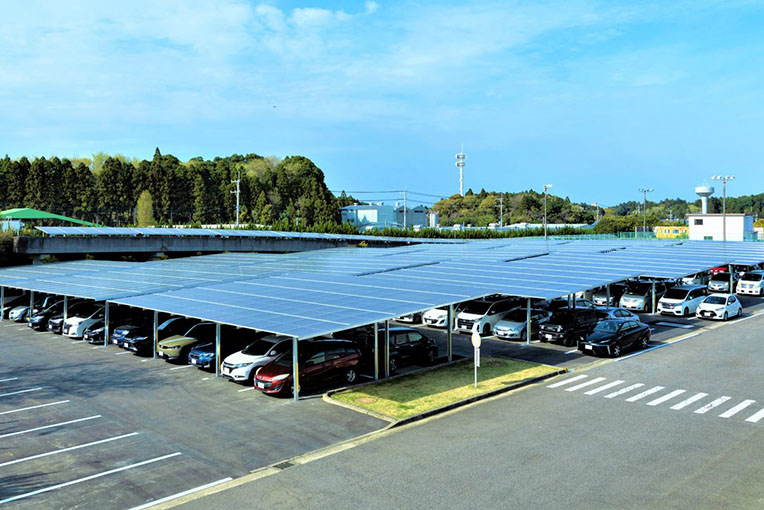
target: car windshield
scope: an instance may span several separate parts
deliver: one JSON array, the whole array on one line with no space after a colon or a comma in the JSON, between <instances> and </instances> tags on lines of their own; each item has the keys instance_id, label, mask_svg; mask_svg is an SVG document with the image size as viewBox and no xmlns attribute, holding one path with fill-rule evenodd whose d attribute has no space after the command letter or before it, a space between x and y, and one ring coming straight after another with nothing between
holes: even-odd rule
<instances>
[{"instance_id":1,"label":"car windshield","mask_svg":"<svg viewBox=\"0 0 764 510\"><path fill-rule=\"evenodd\" d=\"M712 304L726 304L726 298L722 296L708 296L704 301L705 303Z\"/></svg>"},{"instance_id":2,"label":"car windshield","mask_svg":"<svg viewBox=\"0 0 764 510\"><path fill-rule=\"evenodd\" d=\"M648 283L641 282L639 283L633 283L629 285L628 293L635 295L644 295L651 290L652 284Z\"/></svg>"},{"instance_id":3,"label":"car windshield","mask_svg":"<svg viewBox=\"0 0 764 510\"><path fill-rule=\"evenodd\" d=\"M527 309L515 309L505 316L504 320L512 322L524 322L527 318Z\"/></svg>"},{"instance_id":4,"label":"car windshield","mask_svg":"<svg viewBox=\"0 0 764 510\"><path fill-rule=\"evenodd\" d=\"M291 352L287 353L286 353L279 358L277 359L275 363L280 366L288 367L292 367L293 365L293 356Z\"/></svg>"},{"instance_id":5,"label":"car windshield","mask_svg":"<svg viewBox=\"0 0 764 510\"><path fill-rule=\"evenodd\" d=\"M275 346L278 341L273 339L260 339L250 344L242 350L243 354L255 356L261 356L266 354L271 348Z\"/></svg>"},{"instance_id":6,"label":"car windshield","mask_svg":"<svg viewBox=\"0 0 764 510\"><path fill-rule=\"evenodd\" d=\"M594 330L599 332L603 332L612 333L617 332L621 325L621 323L616 321L608 320L598 322L594 329Z\"/></svg>"},{"instance_id":7,"label":"car windshield","mask_svg":"<svg viewBox=\"0 0 764 510\"><path fill-rule=\"evenodd\" d=\"M712 282L713 281L719 281L728 282L730 278L730 274L728 273L718 273L711 277Z\"/></svg>"},{"instance_id":8,"label":"car windshield","mask_svg":"<svg viewBox=\"0 0 764 510\"><path fill-rule=\"evenodd\" d=\"M762 279L763 274L759 273L751 273L749 272L742 276L742 280L745 281L761 281Z\"/></svg>"},{"instance_id":9,"label":"car windshield","mask_svg":"<svg viewBox=\"0 0 764 510\"><path fill-rule=\"evenodd\" d=\"M492 303L478 301L470 302L464 308L463 312L471 314L479 315L483 315L487 313L490 308Z\"/></svg>"},{"instance_id":10,"label":"car windshield","mask_svg":"<svg viewBox=\"0 0 764 510\"><path fill-rule=\"evenodd\" d=\"M664 296L665 298L670 299L684 300L686 297L689 291L685 289L672 288L668 290Z\"/></svg>"}]
</instances>

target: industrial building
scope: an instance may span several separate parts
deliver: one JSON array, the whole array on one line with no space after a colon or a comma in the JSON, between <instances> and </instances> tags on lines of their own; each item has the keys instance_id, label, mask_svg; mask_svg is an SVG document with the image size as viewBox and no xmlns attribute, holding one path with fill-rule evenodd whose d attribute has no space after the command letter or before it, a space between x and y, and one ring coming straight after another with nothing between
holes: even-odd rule
<instances>
[{"instance_id":1,"label":"industrial building","mask_svg":"<svg viewBox=\"0 0 764 510\"><path fill-rule=\"evenodd\" d=\"M755 234L753 225L754 221L751 215L738 213L716 214L700 214L687 214L690 241L691 240L708 240L721 241L726 239L728 241L738 241L751 240L755 238ZM726 236L725 233L725 216L726 218Z\"/></svg>"}]
</instances>

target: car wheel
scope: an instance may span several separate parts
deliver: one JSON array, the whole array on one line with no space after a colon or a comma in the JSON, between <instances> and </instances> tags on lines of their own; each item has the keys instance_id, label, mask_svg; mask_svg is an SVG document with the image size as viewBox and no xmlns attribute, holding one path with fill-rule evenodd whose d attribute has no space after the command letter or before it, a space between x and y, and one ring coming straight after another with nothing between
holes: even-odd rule
<instances>
[{"instance_id":1,"label":"car wheel","mask_svg":"<svg viewBox=\"0 0 764 510\"><path fill-rule=\"evenodd\" d=\"M685 316L689 315L689 309L687 308L685 308L683 312L683 316Z\"/></svg>"},{"instance_id":2,"label":"car wheel","mask_svg":"<svg viewBox=\"0 0 764 510\"><path fill-rule=\"evenodd\" d=\"M491 333L491 328L489 324L485 324L483 327L482 334L482 336L490 336L492 332Z\"/></svg>"},{"instance_id":3,"label":"car wheel","mask_svg":"<svg viewBox=\"0 0 764 510\"><path fill-rule=\"evenodd\" d=\"M521 332L520 339L523 343L524 342L527 340L527 334L526 330L524 330Z\"/></svg>"},{"instance_id":4,"label":"car wheel","mask_svg":"<svg viewBox=\"0 0 764 510\"><path fill-rule=\"evenodd\" d=\"M390 358L389 363L389 372L392 373L397 371L398 369L398 362L396 358Z\"/></svg>"},{"instance_id":5,"label":"car wheel","mask_svg":"<svg viewBox=\"0 0 764 510\"><path fill-rule=\"evenodd\" d=\"M725 312L723 316L723 320L726 321L728 320L728 314L725 310Z\"/></svg>"},{"instance_id":6,"label":"car wheel","mask_svg":"<svg viewBox=\"0 0 764 510\"><path fill-rule=\"evenodd\" d=\"M640 345L642 349L647 349L649 345L649 339L645 334L640 340Z\"/></svg>"},{"instance_id":7,"label":"car wheel","mask_svg":"<svg viewBox=\"0 0 764 510\"><path fill-rule=\"evenodd\" d=\"M737 317L741 317L743 312L742 313L742 308L743 307L739 308L737 315Z\"/></svg>"},{"instance_id":8,"label":"car wheel","mask_svg":"<svg viewBox=\"0 0 764 510\"><path fill-rule=\"evenodd\" d=\"M620 357L621 353L621 346L619 345L615 345L612 352L613 353L613 357Z\"/></svg>"},{"instance_id":9,"label":"car wheel","mask_svg":"<svg viewBox=\"0 0 764 510\"><path fill-rule=\"evenodd\" d=\"M427 354L427 364L430 365L434 364L436 359L436 355L435 351L431 350L429 350Z\"/></svg>"},{"instance_id":10,"label":"car wheel","mask_svg":"<svg viewBox=\"0 0 764 510\"><path fill-rule=\"evenodd\" d=\"M348 383L352 384L356 380L357 376L356 370L351 368L346 371L345 376L345 381Z\"/></svg>"}]
</instances>

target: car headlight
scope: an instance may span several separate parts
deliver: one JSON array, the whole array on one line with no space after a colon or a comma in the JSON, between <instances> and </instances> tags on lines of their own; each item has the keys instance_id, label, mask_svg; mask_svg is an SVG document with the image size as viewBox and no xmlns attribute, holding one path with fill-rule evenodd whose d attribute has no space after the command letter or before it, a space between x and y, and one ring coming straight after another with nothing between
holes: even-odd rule
<instances>
[{"instance_id":1,"label":"car headlight","mask_svg":"<svg viewBox=\"0 0 764 510\"><path fill-rule=\"evenodd\" d=\"M270 379L273 381L280 381L285 379L289 377L292 374L285 373L287 374L281 374Z\"/></svg>"},{"instance_id":2,"label":"car headlight","mask_svg":"<svg viewBox=\"0 0 764 510\"><path fill-rule=\"evenodd\" d=\"M234 364L233 363L232 368L245 368L252 365L254 363L240 363L238 364Z\"/></svg>"}]
</instances>

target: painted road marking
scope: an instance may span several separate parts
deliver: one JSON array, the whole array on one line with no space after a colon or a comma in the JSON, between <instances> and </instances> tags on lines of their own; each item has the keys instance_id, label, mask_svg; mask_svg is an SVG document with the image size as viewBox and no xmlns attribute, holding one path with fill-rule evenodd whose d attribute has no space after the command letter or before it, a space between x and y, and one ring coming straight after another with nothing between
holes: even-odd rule
<instances>
[{"instance_id":1,"label":"painted road marking","mask_svg":"<svg viewBox=\"0 0 764 510\"><path fill-rule=\"evenodd\" d=\"M709 395L706 393L698 393L693 396L671 407L672 410L679 410Z\"/></svg>"},{"instance_id":2,"label":"painted road marking","mask_svg":"<svg viewBox=\"0 0 764 510\"><path fill-rule=\"evenodd\" d=\"M256 389L253 387L255 386L243 389L238 390L238 392L243 392L252 390Z\"/></svg>"},{"instance_id":3,"label":"painted road marking","mask_svg":"<svg viewBox=\"0 0 764 510\"><path fill-rule=\"evenodd\" d=\"M574 349L572 350L566 351L565 354L570 354L577 353L578 351L578 349Z\"/></svg>"},{"instance_id":4,"label":"painted road marking","mask_svg":"<svg viewBox=\"0 0 764 510\"><path fill-rule=\"evenodd\" d=\"M764 418L764 409L762 409L745 420L748 422L756 423L757 422L763 418Z\"/></svg>"},{"instance_id":5,"label":"painted road marking","mask_svg":"<svg viewBox=\"0 0 764 510\"><path fill-rule=\"evenodd\" d=\"M65 400L49 403L38 405L22 408L0 412L0 415L10 414L23 411L29 410L46 407L70 402L70 400Z\"/></svg>"},{"instance_id":6,"label":"painted road marking","mask_svg":"<svg viewBox=\"0 0 764 510\"><path fill-rule=\"evenodd\" d=\"M680 389L671 392L654 400L647 403L648 406L656 406L661 404L677 396L686 392L686 390Z\"/></svg>"},{"instance_id":7,"label":"painted road marking","mask_svg":"<svg viewBox=\"0 0 764 510\"><path fill-rule=\"evenodd\" d=\"M643 386L645 385L642 383L637 383L607 395L603 398L614 398L618 396L634 390Z\"/></svg>"},{"instance_id":8,"label":"painted road marking","mask_svg":"<svg viewBox=\"0 0 764 510\"><path fill-rule=\"evenodd\" d=\"M555 383L546 387L550 388L556 388L588 377L588 375L583 374L585 375L580 375L572 377L568 379Z\"/></svg>"},{"instance_id":9,"label":"painted road marking","mask_svg":"<svg viewBox=\"0 0 764 510\"><path fill-rule=\"evenodd\" d=\"M586 395L593 395L611 388L620 384L624 383L625 382L621 380L617 380L617 381L612 382L595 389L585 392Z\"/></svg>"},{"instance_id":10,"label":"painted road marking","mask_svg":"<svg viewBox=\"0 0 764 510\"><path fill-rule=\"evenodd\" d=\"M566 389L566 391L571 392L576 391L579 389L590 386L591 385L596 384L606 379L603 377L597 377L597 378L587 381L572 387Z\"/></svg>"},{"instance_id":11,"label":"painted road marking","mask_svg":"<svg viewBox=\"0 0 764 510\"><path fill-rule=\"evenodd\" d=\"M181 452L175 452L175 453L158 457L133 464L110 470L60 484L40 489L1 500L0 499L0 504L8 503L43 493L48 492L72 485L91 480L112 474L163 460L181 455Z\"/></svg>"},{"instance_id":12,"label":"painted road marking","mask_svg":"<svg viewBox=\"0 0 764 510\"><path fill-rule=\"evenodd\" d=\"M691 329L695 327L694 325L677 323L669 322L656 322L652 324L654 324L660 326L669 327L674 328L675 327L687 329Z\"/></svg>"},{"instance_id":13,"label":"painted road marking","mask_svg":"<svg viewBox=\"0 0 764 510\"><path fill-rule=\"evenodd\" d=\"M192 365L183 365L185 366L181 366L169 369L171 370L171 371L188 368L192 368L194 366Z\"/></svg>"},{"instance_id":14,"label":"painted road marking","mask_svg":"<svg viewBox=\"0 0 764 510\"><path fill-rule=\"evenodd\" d=\"M132 433L126 434L119 436L70 447L56 450L50 452L39 454L10 461L4 463L0 463L0 467L3 467L23 462L50 456L87 447L105 443L138 435L137 431Z\"/></svg>"},{"instance_id":15,"label":"painted road marking","mask_svg":"<svg viewBox=\"0 0 764 510\"><path fill-rule=\"evenodd\" d=\"M694 411L697 414L704 414L710 410L722 404L731 399L731 397L727 396L723 396L719 398Z\"/></svg>"},{"instance_id":16,"label":"painted road marking","mask_svg":"<svg viewBox=\"0 0 764 510\"><path fill-rule=\"evenodd\" d=\"M20 435L32 432L58 427L64 426L69 424L81 422L96 419L101 417L101 415L95 415L89 417L58 423L40 427L33 428L6 434L0 435L0 439L13 436Z\"/></svg>"},{"instance_id":17,"label":"painted road marking","mask_svg":"<svg viewBox=\"0 0 764 510\"><path fill-rule=\"evenodd\" d=\"M114 355L118 355L131 354L131 352L129 351L124 351L126 352L122 352L114 353Z\"/></svg>"},{"instance_id":18,"label":"painted road marking","mask_svg":"<svg viewBox=\"0 0 764 510\"><path fill-rule=\"evenodd\" d=\"M0 379L0 383L3 382L7 382L11 381L18 380L18 377L12 377L8 378Z\"/></svg>"},{"instance_id":19,"label":"painted road marking","mask_svg":"<svg viewBox=\"0 0 764 510\"><path fill-rule=\"evenodd\" d=\"M72 341L71 344L77 344L82 343L82 340L78 340L76 341Z\"/></svg>"},{"instance_id":20,"label":"painted road marking","mask_svg":"<svg viewBox=\"0 0 764 510\"><path fill-rule=\"evenodd\" d=\"M37 391L42 389L42 387L38 387L34 388L28 389L18 391L0 394L0 397L10 396L29 392Z\"/></svg>"},{"instance_id":21,"label":"painted road marking","mask_svg":"<svg viewBox=\"0 0 764 510\"><path fill-rule=\"evenodd\" d=\"M634 402L659 391L663 390L666 387L660 386L656 386L652 388L634 396L627 399L626 398L626 402Z\"/></svg>"},{"instance_id":22,"label":"painted road marking","mask_svg":"<svg viewBox=\"0 0 764 510\"><path fill-rule=\"evenodd\" d=\"M231 476L223 479L191 489L157 500L129 509L130 510L142 510L162 503L194 493L195 493L232 480Z\"/></svg>"},{"instance_id":23,"label":"painted road marking","mask_svg":"<svg viewBox=\"0 0 764 510\"><path fill-rule=\"evenodd\" d=\"M744 401L725 412L719 415L719 417L724 418L728 418L736 414L749 406L755 402L755 400L744 400Z\"/></svg>"}]
</instances>

